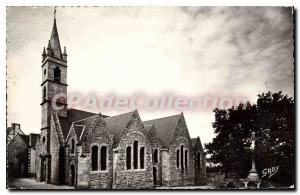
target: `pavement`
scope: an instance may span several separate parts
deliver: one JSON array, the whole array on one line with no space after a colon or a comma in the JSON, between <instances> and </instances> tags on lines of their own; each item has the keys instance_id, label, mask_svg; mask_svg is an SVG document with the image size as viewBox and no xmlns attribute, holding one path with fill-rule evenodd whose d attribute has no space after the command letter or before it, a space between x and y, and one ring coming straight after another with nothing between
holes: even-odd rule
<instances>
[{"instance_id":1,"label":"pavement","mask_svg":"<svg viewBox=\"0 0 300 195\"><path fill-rule=\"evenodd\" d=\"M8 181L7 186L8 189L13 190L60 190L71 190L75 188L71 186L62 185L58 185L50 184L43 182L38 182L33 178L17 178L11 181ZM215 189L217 188L213 185L209 184L208 185L198 186L192 186L172 187L167 187L161 186L155 187L155 189L160 190L171 190L175 189L192 190L211 189Z\"/></svg>"},{"instance_id":2,"label":"pavement","mask_svg":"<svg viewBox=\"0 0 300 195\"><path fill-rule=\"evenodd\" d=\"M57 190L68 189L66 190L74 189L74 187L70 186L62 185L58 185L48 184L44 182L38 182L33 178L18 178L7 182L7 189L15 190L15 189L19 190L19 189L23 190L30 189L36 190L34 189L44 189Z\"/></svg>"},{"instance_id":3,"label":"pavement","mask_svg":"<svg viewBox=\"0 0 300 195\"><path fill-rule=\"evenodd\" d=\"M178 189L183 190L200 190L213 189L217 189L215 188L217 187L212 184L206 184L208 185L196 186L187 186L173 187L169 187L163 186L155 187L155 189L162 190L171 190L175 189L174 190Z\"/></svg>"}]
</instances>

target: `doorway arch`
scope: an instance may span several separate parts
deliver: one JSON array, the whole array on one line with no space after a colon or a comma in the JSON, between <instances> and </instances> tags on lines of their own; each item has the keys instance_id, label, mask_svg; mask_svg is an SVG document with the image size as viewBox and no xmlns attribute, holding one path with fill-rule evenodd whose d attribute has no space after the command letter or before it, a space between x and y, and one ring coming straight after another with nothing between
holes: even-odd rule
<instances>
[{"instance_id":1,"label":"doorway arch","mask_svg":"<svg viewBox=\"0 0 300 195\"><path fill-rule=\"evenodd\" d=\"M154 185L157 185L157 171L156 167L153 167L153 179Z\"/></svg>"},{"instance_id":2,"label":"doorway arch","mask_svg":"<svg viewBox=\"0 0 300 195\"><path fill-rule=\"evenodd\" d=\"M72 164L70 167L70 185L73 186L75 185L75 166Z\"/></svg>"}]
</instances>

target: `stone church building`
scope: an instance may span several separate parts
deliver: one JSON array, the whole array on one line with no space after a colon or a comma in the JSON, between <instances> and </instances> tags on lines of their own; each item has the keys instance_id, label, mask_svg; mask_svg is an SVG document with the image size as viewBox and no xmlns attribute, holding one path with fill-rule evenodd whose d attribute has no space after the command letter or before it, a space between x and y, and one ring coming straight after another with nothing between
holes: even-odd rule
<instances>
[{"instance_id":1,"label":"stone church building","mask_svg":"<svg viewBox=\"0 0 300 195\"><path fill-rule=\"evenodd\" d=\"M147 121L142 120L137 110L115 116L109 116L73 109L67 108L67 54L65 46L62 52L55 18L53 28L47 48L43 50L42 59L42 80L41 87L42 97L41 106L42 114L40 139L37 146L36 167L36 177L38 181L61 185L70 185L80 189L150 189L156 186L185 186L206 184L206 165L205 155L199 137L191 139L183 113ZM53 109L52 103L56 104L61 109ZM54 98L59 94L61 98Z\"/></svg>"}]
</instances>

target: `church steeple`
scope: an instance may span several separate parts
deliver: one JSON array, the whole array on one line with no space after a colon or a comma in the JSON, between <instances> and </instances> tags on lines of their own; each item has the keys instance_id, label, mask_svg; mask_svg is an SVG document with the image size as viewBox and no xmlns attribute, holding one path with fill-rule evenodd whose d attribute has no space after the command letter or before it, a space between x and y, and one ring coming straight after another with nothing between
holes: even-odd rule
<instances>
[{"instance_id":1,"label":"church steeple","mask_svg":"<svg viewBox=\"0 0 300 195\"><path fill-rule=\"evenodd\" d=\"M48 49L49 47L52 51L52 53L53 57L57 58L62 59L62 55L60 43L58 33L56 22L56 9L55 7L54 16L54 20L51 36L49 42Z\"/></svg>"}]
</instances>

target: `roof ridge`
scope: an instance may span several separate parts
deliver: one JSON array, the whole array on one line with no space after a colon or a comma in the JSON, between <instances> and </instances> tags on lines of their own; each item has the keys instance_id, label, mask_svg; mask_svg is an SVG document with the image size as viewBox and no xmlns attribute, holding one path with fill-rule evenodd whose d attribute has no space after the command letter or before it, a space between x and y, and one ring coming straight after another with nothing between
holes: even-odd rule
<instances>
[{"instance_id":1,"label":"roof ridge","mask_svg":"<svg viewBox=\"0 0 300 195\"><path fill-rule=\"evenodd\" d=\"M157 118L149 120L141 121L144 123L145 122L149 122L157 120L165 119L173 117L177 117L178 115L178 117L182 115L180 114L175 114L177 115L172 115L164 117Z\"/></svg>"},{"instance_id":2,"label":"roof ridge","mask_svg":"<svg viewBox=\"0 0 300 195\"><path fill-rule=\"evenodd\" d=\"M91 116L90 116L86 118L85 118L72 122L74 124L78 122L80 122L88 119L92 117L99 116L96 114Z\"/></svg>"},{"instance_id":3,"label":"roof ridge","mask_svg":"<svg viewBox=\"0 0 300 195\"><path fill-rule=\"evenodd\" d=\"M95 114L98 114L93 112L77 109L73 108L68 108L68 110L72 110L84 112Z\"/></svg>"},{"instance_id":4,"label":"roof ridge","mask_svg":"<svg viewBox=\"0 0 300 195\"><path fill-rule=\"evenodd\" d=\"M112 116L109 116L103 119L105 119L112 118L121 116L126 115L132 113L136 112L134 111L136 110L132 111L120 114Z\"/></svg>"}]
</instances>

